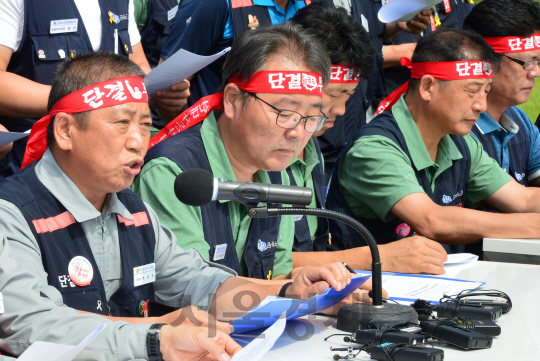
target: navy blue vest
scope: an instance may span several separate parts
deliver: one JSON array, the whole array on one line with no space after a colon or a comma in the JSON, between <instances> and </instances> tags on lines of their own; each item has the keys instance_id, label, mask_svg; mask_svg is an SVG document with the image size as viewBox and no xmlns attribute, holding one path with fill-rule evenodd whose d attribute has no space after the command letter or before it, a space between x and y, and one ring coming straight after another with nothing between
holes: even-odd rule
<instances>
[{"instance_id":1,"label":"navy blue vest","mask_svg":"<svg viewBox=\"0 0 540 361\"><path fill-rule=\"evenodd\" d=\"M439 3L436 7L436 11L441 21L442 27L449 28L457 28L461 29L463 25L464 20L472 9L473 5L466 0L449 0L451 11L447 13L443 2Z\"/></svg>"},{"instance_id":2,"label":"navy blue vest","mask_svg":"<svg viewBox=\"0 0 540 361\"><path fill-rule=\"evenodd\" d=\"M347 203L342 193L340 183L340 165L344 155L360 137L365 136L378 135L386 137L398 145L410 158L410 154L404 136L390 110L386 111L358 131L347 144L343 150L334 169L332 179L327 198L327 208L336 211L346 214L354 218L364 225L372 234L378 244L384 244L410 236L414 235L414 229L409 229L407 225L397 217L389 222L385 222L379 219L369 219L356 216ZM415 171L418 182L429 197L437 204L443 206L463 206L468 185L471 162L470 152L463 137L451 135L452 139L463 156L461 160L455 160L452 167L441 173L436 179L435 191L432 191L430 183L425 170ZM332 236L332 242L329 248L333 250L342 250L367 245L366 241L355 231L342 223L330 220L330 232ZM447 251L456 252L459 247L450 247L443 245Z\"/></svg>"},{"instance_id":3,"label":"navy blue vest","mask_svg":"<svg viewBox=\"0 0 540 361\"><path fill-rule=\"evenodd\" d=\"M525 186L528 186L528 172L530 144L529 136L523 123L515 110L511 107L507 109L510 117L520 129L508 142L509 168L509 174L519 183ZM483 146L485 151L490 157L499 162L499 157L497 153L493 138L491 134L483 134L475 125L472 130L472 131Z\"/></svg>"},{"instance_id":4,"label":"navy blue vest","mask_svg":"<svg viewBox=\"0 0 540 361\"><path fill-rule=\"evenodd\" d=\"M295 252L323 251L325 252L329 237L329 226L327 218L318 217L318 224L315 239L312 241L306 215L295 222L295 238L292 250ZM323 160L317 139L313 138L319 162L312 171L312 175L316 202L316 208L325 208L325 197L324 190L325 184L324 173L322 164ZM272 183L281 182L280 172L268 172ZM290 180L291 186L297 186L294 176L290 167L286 170Z\"/></svg>"},{"instance_id":5,"label":"navy blue vest","mask_svg":"<svg viewBox=\"0 0 540 361\"><path fill-rule=\"evenodd\" d=\"M0 199L4 199L16 205L23 214L39 245L44 268L48 275L48 284L57 288L63 296L63 301L67 306L84 311L122 317L144 316L141 312L145 303L154 301L154 292L152 283L134 287L133 268L154 262L155 236L145 205L139 197L129 190L125 190L116 194L131 214L146 215L147 223L130 225L118 216L118 234L123 265L123 281L120 287L107 303L105 290L99 270L81 225L75 221L62 228L44 230L40 227L36 228L36 223L51 223L52 219L68 212L65 208L38 179L34 168L35 162L22 171L4 181L0 189ZM82 256L91 262L94 272L92 282L87 287L79 287L69 282L68 263L76 256Z\"/></svg>"},{"instance_id":6,"label":"navy blue vest","mask_svg":"<svg viewBox=\"0 0 540 361\"><path fill-rule=\"evenodd\" d=\"M173 9L178 6L178 0L150 0L149 2L147 19L143 29L141 31L141 41L147 60L152 68L157 66L159 62L164 44L169 33L172 19L169 21L169 12Z\"/></svg>"},{"instance_id":7,"label":"navy blue vest","mask_svg":"<svg viewBox=\"0 0 540 361\"><path fill-rule=\"evenodd\" d=\"M223 244L227 245L224 258L215 262L226 266L234 270L240 275L252 278L267 279L273 270L275 253L278 237L280 221L281 217L274 217L263 219L252 219L248 238L242 260L237 254L230 221L229 204L215 201L201 207L204 237L209 246L209 260L213 262L216 246ZM173 161L183 170L199 168L212 172L205 150L200 131L202 122L175 135L159 143L150 149L145 158L145 163L155 158L164 157Z\"/></svg>"}]
</instances>

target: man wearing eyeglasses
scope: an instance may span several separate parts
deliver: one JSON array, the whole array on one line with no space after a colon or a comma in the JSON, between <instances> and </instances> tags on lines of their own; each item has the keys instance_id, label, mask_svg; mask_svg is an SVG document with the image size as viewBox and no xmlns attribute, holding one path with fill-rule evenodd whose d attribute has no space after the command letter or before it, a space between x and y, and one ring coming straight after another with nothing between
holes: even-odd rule
<instances>
[{"instance_id":1,"label":"man wearing eyeglasses","mask_svg":"<svg viewBox=\"0 0 540 361\"><path fill-rule=\"evenodd\" d=\"M281 172L278 183L289 185L290 181L285 169L307 144L313 134L321 129L327 118L322 112L322 89L329 79L330 61L324 49L298 26L287 24L275 28L251 30L249 36L240 37L224 63L222 93L202 98L168 125L164 130L151 140L144 167L132 186L133 190L155 209L161 221L174 232L183 249L197 248L208 260L226 265L244 276L261 279L269 279L292 270L292 258L290 252L279 258L274 257L279 247L290 247L294 236L294 217L283 217L251 220L247 215L245 206L237 202L227 201L212 202L208 205L200 207L186 206L176 199L173 187L176 176L187 169L202 168L212 172L215 177L242 182L272 183L267 171Z\"/></svg>"},{"instance_id":2,"label":"man wearing eyeglasses","mask_svg":"<svg viewBox=\"0 0 540 361\"><path fill-rule=\"evenodd\" d=\"M482 144L486 152L499 163L504 170L524 186L540 186L540 132L532 123L528 116L516 106L528 101L537 77L540 76L540 68L538 64L540 57L540 4L530 0L486 0L475 7L465 20L464 27L475 31L482 35L501 58L501 70L493 72L493 86L487 97L487 111L481 114L472 131Z\"/></svg>"}]
</instances>

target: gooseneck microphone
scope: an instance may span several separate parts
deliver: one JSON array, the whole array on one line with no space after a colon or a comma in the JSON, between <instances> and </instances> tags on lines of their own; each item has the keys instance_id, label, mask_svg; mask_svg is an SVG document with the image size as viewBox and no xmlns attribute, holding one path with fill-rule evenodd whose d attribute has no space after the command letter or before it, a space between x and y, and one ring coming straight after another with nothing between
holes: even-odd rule
<instances>
[{"instance_id":1,"label":"gooseneck microphone","mask_svg":"<svg viewBox=\"0 0 540 361\"><path fill-rule=\"evenodd\" d=\"M379 252L376 241L371 234L360 222L349 216L331 210L299 207L258 207L259 202L268 203L303 205L310 205L312 200L312 190L308 188L270 184L233 182L216 178L210 173L201 169L190 169L177 176L174 186L174 190L177 197L182 203L192 206L201 206L216 200L234 200L243 203L248 209L248 215L252 218L262 218L289 215L302 215L328 218L345 223L363 236L367 243L372 257L372 304L358 303L343 306L338 313L337 329L348 332L355 332L359 327L365 329L370 328L370 324L374 322L381 325L391 323L418 322L418 316L413 307L403 305L383 303L382 292L382 271Z\"/></svg>"},{"instance_id":2,"label":"gooseneck microphone","mask_svg":"<svg viewBox=\"0 0 540 361\"><path fill-rule=\"evenodd\" d=\"M271 203L293 205L309 205L312 201L312 191L310 188L262 183L238 182L216 178L208 171L201 169L189 169L178 175L175 181L174 190L177 197L182 203L192 206L203 206L211 201L222 200L229 200L238 201L244 204L254 206L260 203Z\"/></svg>"}]
</instances>

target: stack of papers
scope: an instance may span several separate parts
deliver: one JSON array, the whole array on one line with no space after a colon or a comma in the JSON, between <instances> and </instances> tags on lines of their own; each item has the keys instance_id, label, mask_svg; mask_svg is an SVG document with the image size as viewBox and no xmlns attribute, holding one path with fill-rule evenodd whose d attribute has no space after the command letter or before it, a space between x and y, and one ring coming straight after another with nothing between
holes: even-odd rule
<instances>
[{"instance_id":1,"label":"stack of papers","mask_svg":"<svg viewBox=\"0 0 540 361\"><path fill-rule=\"evenodd\" d=\"M234 333L242 333L273 325L282 314L286 312L286 319L288 320L323 311L333 306L341 301L351 294L369 279L372 275L367 275L360 277L356 277L352 279L350 284L341 291L337 291L332 288L328 289L320 295L315 296L305 300L299 300L272 296L268 296L259 306L231 323L234 327Z\"/></svg>"},{"instance_id":2,"label":"stack of papers","mask_svg":"<svg viewBox=\"0 0 540 361\"><path fill-rule=\"evenodd\" d=\"M383 273L382 282L383 280L383 287L388 293L391 299L402 304L409 304L418 299L422 299L433 303L438 304L443 295L453 295L468 289L475 289L485 284L485 282L476 282L464 280L423 275L392 273ZM370 271L355 271L359 274L366 275L371 275Z\"/></svg>"},{"instance_id":3,"label":"stack of papers","mask_svg":"<svg viewBox=\"0 0 540 361\"><path fill-rule=\"evenodd\" d=\"M443 264L448 265L470 263L474 262L478 260L478 256L473 254L467 253L460 253L456 254L449 254L448 256L448 260Z\"/></svg>"}]
</instances>

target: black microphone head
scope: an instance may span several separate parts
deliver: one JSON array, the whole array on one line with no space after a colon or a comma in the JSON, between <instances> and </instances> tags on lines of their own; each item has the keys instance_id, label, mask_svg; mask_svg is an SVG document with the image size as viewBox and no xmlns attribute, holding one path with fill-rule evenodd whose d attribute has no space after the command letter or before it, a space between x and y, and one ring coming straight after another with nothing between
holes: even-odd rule
<instances>
[{"instance_id":1,"label":"black microphone head","mask_svg":"<svg viewBox=\"0 0 540 361\"><path fill-rule=\"evenodd\" d=\"M214 189L214 178L211 172L201 169L189 169L178 175L174 184L174 189L176 196L180 202L190 206L204 206L212 200Z\"/></svg>"}]
</instances>

